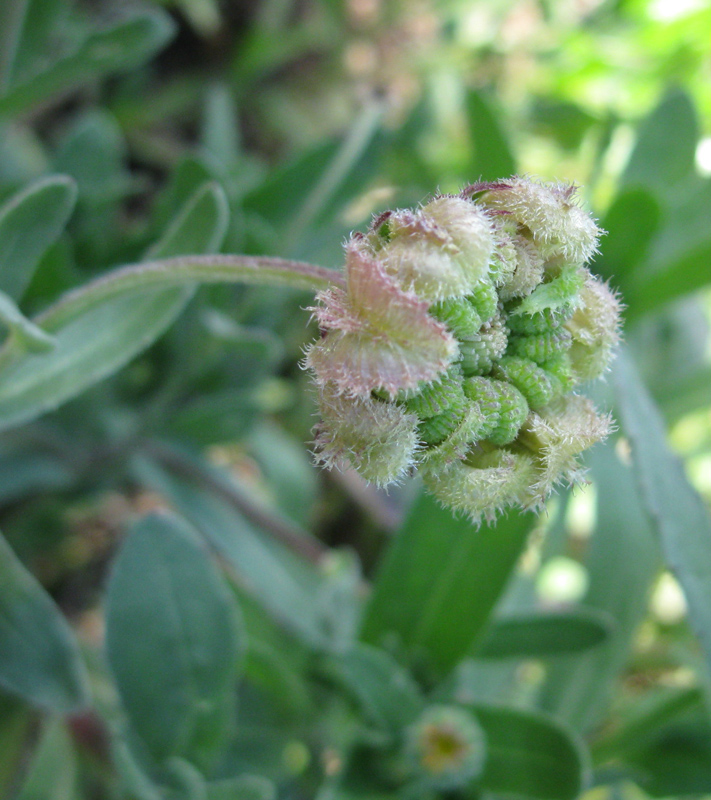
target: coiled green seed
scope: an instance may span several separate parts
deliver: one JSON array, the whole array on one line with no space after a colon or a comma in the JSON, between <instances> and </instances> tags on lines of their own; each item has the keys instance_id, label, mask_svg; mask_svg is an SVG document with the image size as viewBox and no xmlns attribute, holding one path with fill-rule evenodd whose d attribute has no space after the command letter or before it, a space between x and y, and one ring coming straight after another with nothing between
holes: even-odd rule
<instances>
[{"instance_id":1,"label":"coiled green seed","mask_svg":"<svg viewBox=\"0 0 711 800\"><path fill-rule=\"evenodd\" d=\"M515 313L520 303L506 307L509 313L507 324L510 330L514 333L525 335L534 335L548 332L556 329L572 315L573 311L572 307L568 307L557 309L546 308L533 314L523 313Z\"/></svg>"},{"instance_id":2,"label":"coiled green seed","mask_svg":"<svg viewBox=\"0 0 711 800\"><path fill-rule=\"evenodd\" d=\"M459 342L461 370L465 376L489 374L495 362L506 351L508 340L505 327L501 318L497 316L488 323L484 324L477 335L470 339L464 339Z\"/></svg>"},{"instance_id":3,"label":"coiled green seed","mask_svg":"<svg viewBox=\"0 0 711 800\"><path fill-rule=\"evenodd\" d=\"M470 338L476 336L482 324L482 319L471 302L464 298L454 298L441 301L432 305L429 311L434 317L446 325L456 338Z\"/></svg>"},{"instance_id":4,"label":"coiled green seed","mask_svg":"<svg viewBox=\"0 0 711 800\"><path fill-rule=\"evenodd\" d=\"M465 380L463 385L465 396L479 407L484 421L477 434L477 440L486 440L498 446L508 444L515 440L529 412L528 404L522 393L510 384L504 381L482 377L473 377Z\"/></svg>"},{"instance_id":5,"label":"coiled green seed","mask_svg":"<svg viewBox=\"0 0 711 800\"><path fill-rule=\"evenodd\" d=\"M567 351L558 354L550 359L540 364L541 368L558 380L561 385L562 392L567 392L573 389L577 382L576 377L573 371L570 355Z\"/></svg>"},{"instance_id":6,"label":"coiled green seed","mask_svg":"<svg viewBox=\"0 0 711 800\"><path fill-rule=\"evenodd\" d=\"M462 411L458 411L453 408L435 416L422 420L418 427L419 438L428 446L435 446L441 444L446 439L459 427L466 415L466 409Z\"/></svg>"},{"instance_id":7,"label":"coiled green seed","mask_svg":"<svg viewBox=\"0 0 711 800\"><path fill-rule=\"evenodd\" d=\"M495 376L512 384L524 395L530 407L535 410L544 406L561 393L562 389L560 381L530 360L506 356L496 365Z\"/></svg>"},{"instance_id":8,"label":"coiled green seed","mask_svg":"<svg viewBox=\"0 0 711 800\"><path fill-rule=\"evenodd\" d=\"M486 281L482 281L476 288L467 298L477 312L483 323L487 322L496 314L498 307L499 299L497 291L493 283Z\"/></svg>"},{"instance_id":9,"label":"coiled green seed","mask_svg":"<svg viewBox=\"0 0 711 800\"><path fill-rule=\"evenodd\" d=\"M451 369L438 380L426 386L415 396L409 396L404 402L405 407L422 419L434 417L449 409L454 409L458 412L464 412L466 405L466 400L461 383L462 379L461 370L457 367Z\"/></svg>"},{"instance_id":10,"label":"coiled green seed","mask_svg":"<svg viewBox=\"0 0 711 800\"><path fill-rule=\"evenodd\" d=\"M477 440L487 439L496 430L499 423L501 404L500 393L497 389L493 380L488 378L476 376L465 379L463 383L463 390L466 397L473 403L477 405L482 415L483 421L481 426L477 433Z\"/></svg>"},{"instance_id":11,"label":"coiled green seed","mask_svg":"<svg viewBox=\"0 0 711 800\"><path fill-rule=\"evenodd\" d=\"M488 437L489 441L498 446L510 444L517 438L518 434L529 413L529 406L523 394L511 384L501 381L492 381L499 393L500 406L498 423L496 427Z\"/></svg>"},{"instance_id":12,"label":"coiled green seed","mask_svg":"<svg viewBox=\"0 0 711 800\"><path fill-rule=\"evenodd\" d=\"M509 354L528 359L540 364L569 349L572 342L572 336L566 328L559 328L555 330L528 336L510 337L508 350Z\"/></svg>"}]
</instances>

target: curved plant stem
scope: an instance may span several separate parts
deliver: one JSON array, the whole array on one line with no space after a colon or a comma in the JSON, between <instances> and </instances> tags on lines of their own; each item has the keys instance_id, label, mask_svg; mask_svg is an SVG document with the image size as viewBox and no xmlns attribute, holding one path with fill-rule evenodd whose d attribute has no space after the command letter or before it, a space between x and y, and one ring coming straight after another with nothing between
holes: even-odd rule
<instances>
[{"instance_id":1,"label":"curved plant stem","mask_svg":"<svg viewBox=\"0 0 711 800\"><path fill-rule=\"evenodd\" d=\"M345 286L345 280L341 273L304 262L268 257L233 255L209 255L205 256L183 256L145 262L120 268L66 294L53 305L34 319L44 330L50 331L72 318L86 307L121 294L143 288L160 288L195 283L211 283L234 282L267 285L278 285L317 291L334 285Z\"/></svg>"},{"instance_id":2,"label":"curved plant stem","mask_svg":"<svg viewBox=\"0 0 711 800\"><path fill-rule=\"evenodd\" d=\"M254 501L237 485L216 471L201 468L197 463L182 456L179 451L156 440L150 440L144 444L143 450L170 472L199 485L218 496L232 506L248 520L266 532L293 552L315 565L319 565L329 550L315 538L277 513Z\"/></svg>"}]
</instances>

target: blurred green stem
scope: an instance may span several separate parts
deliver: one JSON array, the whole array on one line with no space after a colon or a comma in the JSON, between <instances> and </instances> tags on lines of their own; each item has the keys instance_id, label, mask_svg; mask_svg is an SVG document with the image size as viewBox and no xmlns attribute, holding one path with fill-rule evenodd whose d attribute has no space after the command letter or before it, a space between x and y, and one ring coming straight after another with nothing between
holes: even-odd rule
<instances>
[{"instance_id":1,"label":"blurred green stem","mask_svg":"<svg viewBox=\"0 0 711 800\"><path fill-rule=\"evenodd\" d=\"M213 470L203 469L193 460L184 457L177 449L155 440L150 440L143 445L144 451L170 472L195 483L212 492L231 505L249 521L268 533L275 539L292 551L315 565L319 565L329 550L319 541L277 513L252 500L238 485Z\"/></svg>"},{"instance_id":2,"label":"blurred green stem","mask_svg":"<svg viewBox=\"0 0 711 800\"><path fill-rule=\"evenodd\" d=\"M282 252L291 253L295 251L303 235L313 224L339 186L355 166L380 126L385 110L384 100L373 99L365 106L333 159L319 180L307 196L292 219L285 234Z\"/></svg>"}]
</instances>

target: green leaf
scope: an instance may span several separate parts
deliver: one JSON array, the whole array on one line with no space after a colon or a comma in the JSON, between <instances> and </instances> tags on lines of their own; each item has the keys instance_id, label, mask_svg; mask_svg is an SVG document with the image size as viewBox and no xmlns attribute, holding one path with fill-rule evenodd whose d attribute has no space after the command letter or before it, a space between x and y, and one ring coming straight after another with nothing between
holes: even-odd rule
<instances>
[{"instance_id":1,"label":"green leaf","mask_svg":"<svg viewBox=\"0 0 711 800\"><path fill-rule=\"evenodd\" d=\"M648 260L637 268L625 285L625 298L629 305L628 318L633 318L668 303L672 300L707 285L711 280L707 264L711 256L711 237L707 223L711 210L711 180L693 179L684 184L683 191L678 192L666 214L663 227L653 241ZM629 222L637 224L636 219Z\"/></svg>"},{"instance_id":2,"label":"green leaf","mask_svg":"<svg viewBox=\"0 0 711 800\"><path fill-rule=\"evenodd\" d=\"M596 525L583 562L590 586L583 600L585 607L611 616L616 622L608 640L591 652L572 656L560 656L548 665L547 680L542 688L540 701L543 708L583 733L600 722L611 700L618 677L627 664L635 635L648 610L649 591L660 567L659 548L637 495L632 468L621 460L612 441L595 447L589 456L590 474L597 490Z\"/></svg>"},{"instance_id":3,"label":"green leaf","mask_svg":"<svg viewBox=\"0 0 711 800\"><path fill-rule=\"evenodd\" d=\"M0 209L0 290L16 301L21 299L43 254L62 232L73 210L77 194L76 184L69 176L55 175L36 181L6 201Z\"/></svg>"},{"instance_id":4,"label":"green leaf","mask_svg":"<svg viewBox=\"0 0 711 800\"><path fill-rule=\"evenodd\" d=\"M644 505L658 534L665 559L681 584L689 609L689 620L699 639L709 665L711 666L711 518L702 498L689 482L680 459L672 453L666 441L665 427L661 416L628 356L622 353L618 358L613 371L616 396L623 429L629 438L632 449L634 467Z\"/></svg>"},{"instance_id":5,"label":"green leaf","mask_svg":"<svg viewBox=\"0 0 711 800\"><path fill-rule=\"evenodd\" d=\"M126 742L119 738L114 738L111 742L111 762L117 773L120 784L132 799L139 800L164 800L164 796L159 788L145 772L139 764Z\"/></svg>"},{"instance_id":6,"label":"green leaf","mask_svg":"<svg viewBox=\"0 0 711 800\"><path fill-rule=\"evenodd\" d=\"M0 761L0 797L9 797L11 787L15 782L18 766L25 760L27 744L33 732L33 716L24 702L0 691L0 752L4 756Z\"/></svg>"},{"instance_id":7,"label":"green leaf","mask_svg":"<svg viewBox=\"0 0 711 800\"><path fill-rule=\"evenodd\" d=\"M413 722L424 709L424 699L413 679L389 654L372 646L358 643L334 662L334 666L340 679L359 701L365 714L375 725L392 734L396 735L405 727Z\"/></svg>"},{"instance_id":8,"label":"green leaf","mask_svg":"<svg viewBox=\"0 0 711 800\"><path fill-rule=\"evenodd\" d=\"M699 687L656 686L644 694L621 703L617 710L617 724L597 737L593 747L593 757L597 763L624 759L626 753L638 751L658 736L660 730L670 724L679 722L681 718L696 715L704 710L704 690Z\"/></svg>"},{"instance_id":9,"label":"green leaf","mask_svg":"<svg viewBox=\"0 0 711 800\"><path fill-rule=\"evenodd\" d=\"M137 14L126 20L89 36L77 50L55 61L42 71L20 83L13 85L9 92L0 98L0 117L14 116L25 112L49 100L53 100L68 91L85 82L101 78L108 74L133 68L147 60L164 46L173 37L175 26L167 13L155 8L150 11Z\"/></svg>"},{"instance_id":10,"label":"green leaf","mask_svg":"<svg viewBox=\"0 0 711 800\"><path fill-rule=\"evenodd\" d=\"M71 484L73 477L72 470L54 454L46 453L32 449L18 450L0 448L0 503L8 504L36 493L42 493L65 488Z\"/></svg>"},{"instance_id":11,"label":"green leaf","mask_svg":"<svg viewBox=\"0 0 711 800\"><path fill-rule=\"evenodd\" d=\"M470 706L486 734L488 757L480 783L482 789L497 793L513 794L545 800L575 800L587 786L589 778L587 759L581 743L571 734L547 715L512 708L483 705Z\"/></svg>"},{"instance_id":12,"label":"green leaf","mask_svg":"<svg viewBox=\"0 0 711 800\"><path fill-rule=\"evenodd\" d=\"M2 536L0 536L0 686L22 697L36 706L64 713L75 709L87 701L87 688L85 670L73 632L47 593L31 574L23 567Z\"/></svg>"},{"instance_id":13,"label":"green leaf","mask_svg":"<svg viewBox=\"0 0 711 800\"><path fill-rule=\"evenodd\" d=\"M48 314L40 319L42 328L56 339L55 347L49 353L26 355L7 345L0 357L0 429L11 427L27 421L79 394L93 384L116 371L163 333L180 312L192 294L194 284L167 288L158 286L123 292L109 298L88 299L71 313ZM154 257L165 257L186 252L209 252L218 248L226 229L227 219L226 202L222 189L209 183L196 193L151 252Z\"/></svg>"},{"instance_id":14,"label":"green leaf","mask_svg":"<svg viewBox=\"0 0 711 800\"><path fill-rule=\"evenodd\" d=\"M56 151L54 166L57 171L70 175L77 183L80 200L85 202L82 211L101 214L103 205L119 200L131 190L132 183L130 174L127 169L128 149L121 129L115 118L105 110L93 108L79 116L63 136Z\"/></svg>"},{"instance_id":15,"label":"green leaf","mask_svg":"<svg viewBox=\"0 0 711 800\"><path fill-rule=\"evenodd\" d=\"M696 114L692 101L687 93L679 89L673 89L664 96L658 106L640 127L638 138L622 178L623 186L640 186L649 188L660 198L666 197L674 186L682 183L693 173L696 148L699 136Z\"/></svg>"},{"instance_id":16,"label":"green leaf","mask_svg":"<svg viewBox=\"0 0 711 800\"><path fill-rule=\"evenodd\" d=\"M612 279L613 284L625 290L629 284L633 273L645 260L654 236L660 227L661 209L653 194L644 188L631 188L620 192L614 200L601 224L603 229L607 232L602 249L602 255L595 260L595 271L604 277Z\"/></svg>"},{"instance_id":17,"label":"green leaf","mask_svg":"<svg viewBox=\"0 0 711 800\"><path fill-rule=\"evenodd\" d=\"M277 619L312 647L327 648L333 632L324 625L323 613L332 610L319 606L324 582L318 570L247 520L220 490L221 484L238 495L242 490L223 474L194 457L190 459L195 474L191 477L184 473L171 472L146 458L138 464L139 474L143 482L160 492L185 516L236 572L242 585ZM198 477L207 469L212 487Z\"/></svg>"},{"instance_id":18,"label":"green leaf","mask_svg":"<svg viewBox=\"0 0 711 800\"><path fill-rule=\"evenodd\" d=\"M513 175L516 171L515 160L508 140L490 102L480 92L470 91L466 97L466 112L474 144L474 157L466 172L469 181L484 180L496 180Z\"/></svg>"},{"instance_id":19,"label":"green leaf","mask_svg":"<svg viewBox=\"0 0 711 800\"><path fill-rule=\"evenodd\" d=\"M380 130L384 107L381 103L371 103L365 107L342 142L328 142L309 151L276 170L271 176L245 198L245 208L256 212L277 230L281 230L280 253L301 253L301 249L313 247L307 240L317 226L333 220L348 202L352 200L376 172L384 138Z\"/></svg>"},{"instance_id":20,"label":"green leaf","mask_svg":"<svg viewBox=\"0 0 711 800\"><path fill-rule=\"evenodd\" d=\"M277 794L275 785L264 777L253 775L241 775L243 776L218 781L208 784L207 791L207 800L274 800Z\"/></svg>"},{"instance_id":21,"label":"green leaf","mask_svg":"<svg viewBox=\"0 0 711 800\"><path fill-rule=\"evenodd\" d=\"M622 765L640 787L653 796L662 797L708 794L711 790L711 729L702 691L694 688L668 688L654 692L651 698L643 698L635 704L643 706L642 714L636 714L616 737L613 730L612 740L605 749L605 753L614 765Z\"/></svg>"},{"instance_id":22,"label":"green leaf","mask_svg":"<svg viewBox=\"0 0 711 800\"><path fill-rule=\"evenodd\" d=\"M447 672L468 652L483 629L515 565L533 522L531 515L510 514L493 527L483 526L478 530L467 520L455 518L429 495L422 495L385 555L366 609L361 635L366 642L382 644L393 639L403 646L415 663L422 661L439 672Z\"/></svg>"},{"instance_id":23,"label":"green leaf","mask_svg":"<svg viewBox=\"0 0 711 800\"><path fill-rule=\"evenodd\" d=\"M0 322L8 328L17 348L29 352L34 353L51 351L56 343L54 339L25 317L10 297L4 293L0 291Z\"/></svg>"},{"instance_id":24,"label":"green leaf","mask_svg":"<svg viewBox=\"0 0 711 800\"><path fill-rule=\"evenodd\" d=\"M57 719L51 719L45 725L38 747L30 764L29 771L19 791L15 796L15 800L76 800L77 762L70 736L65 726Z\"/></svg>"},{"instance_id":25,"label":"green leaf","mask_svg":"<svg viewBox=\"0 0 711 800\"><path fill-rule=\"evenodd\" d=\"M239 133L239 123L236 106L232 92L228 84L220 82L209 86L206 93L202 137L202 145L209 158L225 173L235 170L239 164L241 155L241 145Z\"/></svg>"},{"instance_id":26,"label":"green leaf","mask_svg":"<svg viewBox=\"0 0 711 800\"><path fill-rule=\"evenodd\" d=\"M5 92L6 88L10 82L21 39L22 30L27 12L28 0L6 0L0 6L0 95Z\"/></svg>"},{"instance_id":27,"label":"green leaf","mask_svg":"<svg viewBox=\"0 0 711 800\"><path fill-rule=\"evenodd\" d=\"M614 628L614 619L606 614L583 606L569 611L510 615L493 621L475 652L476 657L491 659L513 657L543 657L557 654L583 651L605 642Z\"/></svg>"},{"instance_id":28,"label":"green leaf","mask_svg":"<svg viewBox=\"0 0 711 800\"><path fill-rule=\"evenodd\" d=\"M238 664L243 647L240 618L234 597L191 528L175 516L153 514L136 523L121 548L110 578L107 601L107 652L110 666L132 726L158 763L178 754L202 764L221 748L231 723Z\"/></svg>"}]
</instances>

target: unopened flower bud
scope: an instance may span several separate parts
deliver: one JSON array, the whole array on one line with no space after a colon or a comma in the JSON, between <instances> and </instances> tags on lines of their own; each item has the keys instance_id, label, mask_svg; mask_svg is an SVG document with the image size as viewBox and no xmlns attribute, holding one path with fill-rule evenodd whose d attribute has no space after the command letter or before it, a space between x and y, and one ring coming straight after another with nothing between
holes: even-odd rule
<instances>
[{"instance_id":1,"label":"unopened flower bud","mask_svg":"<svg viewBox=\"0 0 711 800\"><path fill-rule=\"evenodd\" d=\"M464 198L439 196L417 211L397 211L388 216L385 222L377 222L368 239L385 271L406 291L412 291L421 298L433 302L469 294L488 273L494 245L493 228L491 221L484 211Z\"/></svg>"},{"instance_id":2,"label":"unopened flower bud","mask_svg":"<svg viewBox=\"0 0 711 800\"><path fill-rule=\"evenodd\" d=\"M482 201L491 208L505 212L528 232L544 259L560 257L566 260L581 263L588 261L596 252L600 231L592 217L576 204L577 187L570 184L544 184L522 177L517 177L492 184Z\"/></svg>"},{"instance_id":3,"label":"unopened flower bud","mask_svg":"<svg viewBox=\"0 0 711 800\"><path fill-rule=\"evenodd\" d=\"M318 461L327 467L343 469L351 465L367 480L378 485L386 485L401 480L413 463L415 454L419 446L419 438L417 432L418 418L415 414L409 413L401 406L375 399L355 397L335 393L332 386L328 385L321 390L319 401L321 421L317 427L315 445Z\"/></svg>"}]
</instances>

